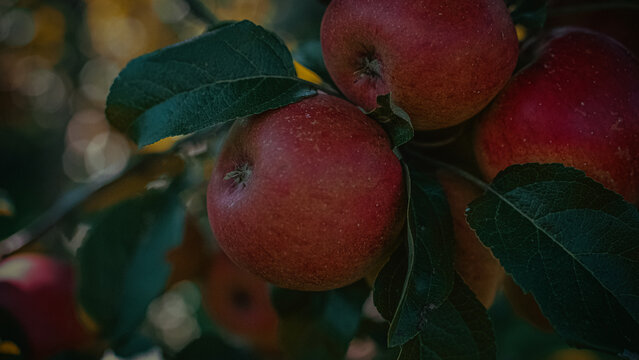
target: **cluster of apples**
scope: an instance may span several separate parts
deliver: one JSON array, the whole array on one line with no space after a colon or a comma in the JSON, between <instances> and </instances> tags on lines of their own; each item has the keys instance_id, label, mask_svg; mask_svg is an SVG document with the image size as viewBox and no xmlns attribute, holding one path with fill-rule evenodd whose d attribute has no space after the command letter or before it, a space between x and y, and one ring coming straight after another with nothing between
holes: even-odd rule
<instances>
[{"instance_id":1,"label":"cluster of apples","mask_svg":"<svg viewBox=\"0 0 639 360\"><path fill-rule=\"evenodd\" d=\"M234 123L214 169L208 186L208 212L210 225L222 249L235 264L280 287L302 290L327 290L347 285L380 268L397 246L397 238L405 222L406 198L401 164L393 153L388 137L377 123L362 112L374 110L378 96L390 93L393 101L409 115L415 131L424 132L448 128L464 122L474 122L471 150L484 180L491 181L498 172L513 164L559 162L579 169L635 204L639 201L639 61L622 45L606 35L579 28L559 28L536 42L534 61L512 77L520 52L515 28L503 0L412 1L404 0L332 0L328 6L322 22L321 35L323 58L333 81L349 101L322 93L293 104ZM454 220L456 239L455 267L485 306L490 306L505 277L503 269L466 223L463 209L482 192L454 174L440 171L437 175L447 195Z\"/></svg>"},{"instance_id":2,"label":"cluster of apples","mask_svg":"<svg viewBox=\"0 0 639 360\"><path fill-rule=\"evenodd\" d=\"M363 112L375 109L377 96L390 93L394 102L409 114L414 129L426 133L473 121L472 144L461 144L470 151L485 181L491 181L499 171L513 164L559 162L579 169L633 203L639 202L639 59L622 45L606 35L578 28L559 28L536 41L534 61L512 77L520 53L515 29L503 0L332 0L326 11L321 30L323 57L334 82L349 101L323 93L266 113L236 121L218 158L208 186L208 213L211 227L222 250L207 265L208 274L203 296L210 315L230 332L246 338L255 347L267 352L278 350L276 335L278 319L268 299L267 281L285 288L315 291L342 287L379 270L397 246L405 220L407 200L402 167L383 128ZM0 263L0 355L39 359L70 349L81 351L95 346L97 335L75 302L73 269L70 265L43 255L18 254ZM467 224L464 215L466 206L482 191L449 170L436 173L449 201L455 233L455 268L484 305L489 308L502 284L517 309L543 328L551 328L530 297L525 296ZM183 260L183 273L173 272L169 284L189 277L200 271L205 261ZM201 251L199 244L185 241L184 246ZM180 252L173 252L170 262L180 261Z\"/></svg>"},{"instance_id":3,"label":"cluster of apples","mask_svg":"<svg viewBox=\"0 0 639 360\"><path fill-rule=\"evenodd\" d=\"M260 277L281 287L303 290L328 290L346 285L381 267L395 248L405 220L406 196L401 164L393 152L387 135L380 126L353 104L329 94L320 94L291 105L236 122L233 126L210 179L208 191L208 213L212 229L220 245L232 261ZM433 130L455 125L477 114L507 82L517 62L518 45L514 27L502 0L442 2L386 1L334 1L330 3L324 16L321 32L324 60L334 81L347 98L366 110L375 109L377 96L390 92L395 102L408 112L416 130ZM464 19L461 24L453 19Z\"/></svg>"}]
</instances>

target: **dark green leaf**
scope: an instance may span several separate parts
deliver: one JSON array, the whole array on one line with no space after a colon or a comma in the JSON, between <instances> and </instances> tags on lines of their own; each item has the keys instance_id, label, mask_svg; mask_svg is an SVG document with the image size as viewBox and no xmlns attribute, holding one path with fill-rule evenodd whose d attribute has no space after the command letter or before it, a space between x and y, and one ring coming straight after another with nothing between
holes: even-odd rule
<instances>
[{"instance_id":1,"label":"dark green leaf","mask_svg":"<svg viewBox=\"0 0 639 360\"><path fill-rule=\"evenodd\" d=\"M403 291L407 276L408 256L408 233L405 227L402 233L402 245L394 252L389 260L378 274L374 284L374 303L378 311L386 320L391 321L396 313ZM411 243L413 241L411 235Z\"/></svg>"},{"instance_id":2,"label":"dark green leaf","mask_svg":"<svg viewBox=\"0 0 639 360\"><path fill-rule=\"evenodd\" d=\"M526 292L532 292L546 317L548 317L556 331L570 343L599 349L616 354L626 352L639 353L639 280L639 213L634 206L623 201L621 197L585 176L583 172L557 164L527 164L508 167L498 175L485 195L471 203L467 215L468 220L486 246L490 247L505 268Z\"/></svg>"},{"instance_id":3,"label":"dark green leaf","mask_svg":"<svg viewBox=\"0 0 639 360\"><path fill-rule=\"evenodd\" d=\"M163 291L171 268L165 258L166 252L178 245L182 238L185 211L178 196L179 186L174 183L167 191L150 191L146 195L125 201L105 210L97 215L87 238L78 252L80 267L79 297L82 305L87 312L99 325L102 332L106 337L115 341L125 341L123 338L132 334L143 320L149 303Z\"/></svg>"},{"instance_id":4,"label":"dark green leaf","mask_svg":"<svg viewBox=\"0 0 639 360\"><path fill-rule=\"evenodd\" d=\"M496 358L495 340L490 320L483 306L459 276L456 276L453 289L445 303L439 307L427 309L424 318L424 328L418 336L402 347L399 360L453 359L488 360Z\"/></svg>"},{"instance_id":5,"label":"dark green leaf","mask_svg":"<svg viewBox=\"0 0 639 360\"><path fill-rule=\"evenodd\" d=\"M454 280L453 255L454 237L452 220L446 197L436 178L413 169L409 171L405 166L406 189L409 195L409 203L407 237L405 251L397 251L380 273L375 284L375 303L382 315L387 316L393 314L389 331L389 346L392 347L404 344L419 333L424 328L425 320L424 315L428 313L429 309L439 307L446 299L453 287Z\"/></svg>"},{"instance_id":6,"label":"dark green leaf","mask_svg":"<svg viewBox=\"0 0 639 360\"><path fill-rule=\"evenodd\" d=\"M412 139L414 135L414 130L409 115L392 101L391 95L390 93L385 95L379 95L377 98L378 107L367 114L376 120L384 129L389 135L393 148L396 148L406 143Z\"/></svg>"},{"instance_id":7,"label":"dark green leaf","mask_svg":"<svg viewBox=\"0 0 639 360\"><path fill-rule=\"evenodd\" d=\"M130 62L113 83L107 101L106 115L111 124L128 135L141 146L152 143L165 137L189 133L221 123L290 104L315 93L312 85L297 78L290 53L281 40L271 33L247 20L219 28L191 40L174 45L140 57Z\"/></svg>"},{"instance_id":8,"label":"dark green leaf","mask_svg":"<svg viewBox=\"0 0 639 360\"><path fill-rule=\"evenodd\" d=\"M365 282L361 281L346 287L324 292L306 292L275 288L272 292L272 302L280 317L280 337L285 351L289 353L294 360L300 359L307 360L333 360L343 358L350 342L356 334L359 325L362 305L370 293L369 289Z\"/></svg>"},{"instance_id":9,"label":"dark green leaf","mask_svg":"<svg viewBox=\"0 0 639 360\"><path fill-rule=\"evenodd\" d=\"M174 357L175 360L200 360L204 359L213 360L254 360L255 358L245 351L240 349L235 348L225 343L218 337L211 335L207 335L195 340L189 344Z\"/></svg>"}]
</instances>

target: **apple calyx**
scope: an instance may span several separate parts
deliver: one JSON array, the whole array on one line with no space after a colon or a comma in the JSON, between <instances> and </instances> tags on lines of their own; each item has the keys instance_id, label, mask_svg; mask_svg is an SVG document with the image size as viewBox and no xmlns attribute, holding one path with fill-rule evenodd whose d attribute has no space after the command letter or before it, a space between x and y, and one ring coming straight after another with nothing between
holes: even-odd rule
<instances>
[{"instance_id":1,"label":"apple calyx","mask_svg":"<svg viewBox=\"0 0 639 360\"><path fill-rule=\"evenodd\" d=\"M224 176L224 180L233 179L235 185L241 185L245 186L252 173L252 169L250 167L248 163L243 163L243 164L236 166L235 170L229 172Z\"/></svg>"},{"instance_id":2,"label":"apple calyx","mask_svg":"<svg viewBox=\"0 0 639 360\"><path fill-rule=\"evenodd\" d=\"M376 78L381 78L381 69L382 65L380 60L375 57L371 55L365 55L361 60L361 67L355 71L355 74L361 77L366 76Z\"/></svg>"},{"instance_id":3,"label":"apple calyx","mask_svg":"<svg viewBox=\"0 0 639 360\"><path fill-rule=\"evenodd\" d=\"M232 302L237 308L242 310L247 311L251 309L252 299L251 295L246 290L242 289L236 289L231 293Z\"/></svg>"}]
</instances>

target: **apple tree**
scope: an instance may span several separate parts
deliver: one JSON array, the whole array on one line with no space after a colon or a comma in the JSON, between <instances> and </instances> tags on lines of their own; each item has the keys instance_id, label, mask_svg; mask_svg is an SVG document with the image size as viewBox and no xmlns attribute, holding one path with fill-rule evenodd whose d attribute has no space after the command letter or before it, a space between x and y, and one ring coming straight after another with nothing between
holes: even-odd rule
<instances>
[{"instance_id":1,"label":"apple tree","mask_svg":"<svg viewBox=\"0 0 639 360\"><path fill-rule=\"evenodd\" d=\"M31 181L52 184L59 180L45 178L52 170L27 172L0 183L0 252L0 355L3 359L132 358L145 353L168 359L545 359L562 359L556 350L593 358L639 359L639 62L635 54L636 30L610 30L595 20L590 30L565 25L589 26L581 15L613 9L639 13L636 3L525 0L423 1L338 0L314 2L317 13L303 15L306 6L283 1L292 15L274 31L248 20L220 20L202 1L184 1L193 17L207 28L201 34L131 59L112 82L104 103L107 123L141 148L119 172L73 187L23 220L10 222L25 203L41 197ZM0 132L0 139L24 158L62 156L32 150ZM179 328L175 309L186 312L198 331ZM157 153L144 152L150 145L168 141L171 146ZM161 327L173 321L177 340L164 336ZM310 33L299 22L312 24Z\"/></svg>"}]
</instances>

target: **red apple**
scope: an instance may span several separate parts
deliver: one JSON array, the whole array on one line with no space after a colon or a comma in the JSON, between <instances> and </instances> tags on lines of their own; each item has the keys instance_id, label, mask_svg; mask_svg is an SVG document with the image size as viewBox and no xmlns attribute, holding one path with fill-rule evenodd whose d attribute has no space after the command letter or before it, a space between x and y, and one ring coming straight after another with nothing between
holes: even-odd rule
<instances>
[{"instance_id":1,"label":"red apple","mask_svg":"<svg viewBox=\"0 0 639 360\"><path fill-rule=\"evenodd\" d=\"M454 257L455 269L486 309L491 306L502 283L505 273L503 268L489 249L482 244L475 233L466 222L465 211L469 203L482 194L481 189L459 176L447 171L438 171L437 175L446 195L453 221L455 240L455 253Z\"/></svg>"},{"instance_id":2,"label":"red apple","mask_svg":"<svg viewBox=\"0 0 639 360\"><path fill-rule=\"evenodd\" d=\"M259 350L269 352L275 352L279 350L279 346L277 334L278 320L277 314L271 304L267 282L239 268L228 259L221 251L213 257L203 293L205 308L218 325L232 333L244 338Z\"/></svg>"},{"instance_id":3,"label":"red apple","mask_svg":"<svg viewBox=\"0 0 639 360\"><path fill-rule=\"evenodd\" d=\"M86 348L93 339L93 335L84 327L79 318L77 305L74 293L74 273L71 266L43 255L29 254L19 254L0 262L0 310L8 313L17 329L2 329L7 323L0 324L0 333L7 330L11 333L23 334L26 348L19 349L26 359L44 359L64 350L76 350Z\"/></svg>"},{"instance_id":4,"label":"red apple","mask_svg":"<svg viewBox=\"0 0 639 360\"><path fill-rule=\"evenodd\" d=\"M321 25L322 50L327 69L335 83L347 97L368 111L376 107L376 96L390 92L395 102L409 114L416 130L433 130L458 124L480 112L508 81L517 62L518 44L515 29L503 0L458 0L454 1L434 0L333 0L328 6Z\"/></svg>"},{"instance_id":5,"label":"red apple","mask_svg":"<svg viewBox=\"0 0 639 360\"><path fill-rule=\"evenodd\" d=\"M392 151L388 137L380 126L356 107L339 98L321 94L287 106L235 122L224 145L210 179L208 191L208 214L212 229L221 247L233 262L266 280L281 287L302 290L327 290L347 285L363 277L382 263L396 247L398 234L402 228L405 215L405 200L401 165Z\"/></svg>"},{"instance_id":6,"label":"red apple","mask_svg":"<svg viewBox=\"0 0 639 360\"><path fill-rule=\"evenodd\" d=\"M542 163L560 163L583 170L589 176L625 197L628 202L639 203L639 117L639 61L619 43L605 35L581 29L565 28L554 31L539 50L539 56L535 62L518 73L483 115L478 123L475 141L475 150L480 168L487 179L492 179L500 171L512 164L537 162Z\"/></svg>"}]
</instances>

